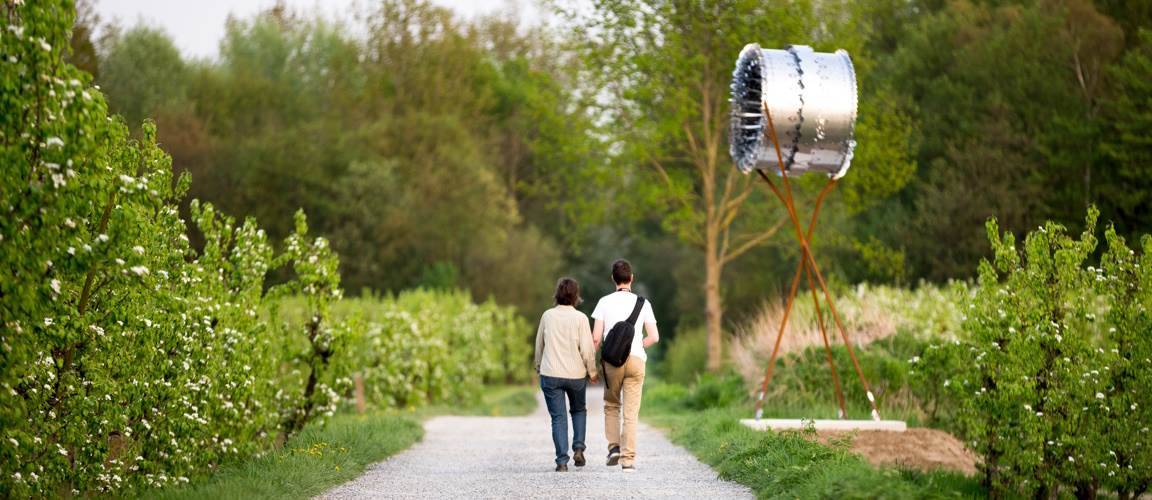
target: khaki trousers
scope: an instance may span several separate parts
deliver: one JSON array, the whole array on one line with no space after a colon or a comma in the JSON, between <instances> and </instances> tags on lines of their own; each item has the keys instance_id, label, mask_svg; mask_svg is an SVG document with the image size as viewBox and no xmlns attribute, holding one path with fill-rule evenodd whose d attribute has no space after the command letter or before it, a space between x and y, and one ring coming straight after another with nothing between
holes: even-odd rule
<instances>
[{"instance_id":1,"label":"khaki trousers","mask_svg":"<svg viewBox=\"0 0 1152 500\"><path fill-rule=\"evenodd\" d=\"M622 449L620 462L622 466L629 466L634 464L636 452L636 435L642 396L642 388L645 377L645 360L631 355L622 367L617 367L604 363L606 385L605 396L605 427L609 450L617 445ZM621 410L623 406L623 432L621 432Z\"/></svg>"}]
</instances>

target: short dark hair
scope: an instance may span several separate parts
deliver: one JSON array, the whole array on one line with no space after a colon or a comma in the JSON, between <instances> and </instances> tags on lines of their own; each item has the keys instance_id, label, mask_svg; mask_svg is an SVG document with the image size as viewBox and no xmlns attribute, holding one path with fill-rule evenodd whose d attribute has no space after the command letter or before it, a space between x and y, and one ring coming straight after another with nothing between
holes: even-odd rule
<instances>
[{"instance_id":1,"label":"short dark hair","mask_svg":"<svg viewBox=\"0 0 1152 500\"><path fill-rule=\"evenodd\" d=\"M612 266L612 275L614 283L618 285L631 282L633 278L633 273L631 263L623 259L617 259Z\"/></svg>"},{"instance_id":2,"label":"short dark hair","mask_svg":"<svg viewBox=\"0 0 1152 500\"><path fill-rule=\"evenodd\" d=\"M558 280L555 295L555 300L558 305L565 305L574 306L578 305L580 301L579 290L579 285L577 281L568 277L563 277Z\"/></svg>"}]
</instances>

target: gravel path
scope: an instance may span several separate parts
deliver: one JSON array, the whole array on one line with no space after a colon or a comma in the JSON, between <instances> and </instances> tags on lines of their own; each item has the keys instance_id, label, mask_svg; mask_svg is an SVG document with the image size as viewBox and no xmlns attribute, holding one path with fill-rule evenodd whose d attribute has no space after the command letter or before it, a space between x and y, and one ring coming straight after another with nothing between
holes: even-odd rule
<instances>
[{"instance_id":1,"label":"gravel path","mask_svg":"<svg viewBox=\"0 0 1152 500\"><path fill-rule=\"evenodd\" d=\"M670 443L661 432L645 425L639 425L636 473L624 474L619 467L605 467L606 446L603 428L603 388L596 387L588 389L588 465L582 468L571 465L568 473L555 473L548 415L538 392L540 403L533 415L526 417L437 417L426 422L424 439L410 449L382 462L369 466L365 474L324 494L320 498L342 499L361 498L522 498L568 497L585 498L752 498L751 492L743 486L718 479L715 473L685 450Z\"/></svg>"}]
</instances>

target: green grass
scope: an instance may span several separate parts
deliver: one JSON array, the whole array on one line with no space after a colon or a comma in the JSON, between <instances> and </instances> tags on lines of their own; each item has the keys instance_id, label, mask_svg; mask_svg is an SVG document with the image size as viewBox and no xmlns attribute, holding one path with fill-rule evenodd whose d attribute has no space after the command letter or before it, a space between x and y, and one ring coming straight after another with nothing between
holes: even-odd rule
<instances>
[{"instance_id":1,"label":"green grass","mask_svg":"<svg viewBox=\"0 0 1152 500\"><path fill-rule=\"evenodd\" d=\"M976 479L966 477L958 473L942 471L928 473L887 467L877 468L847 450L846 446L825 446L814 441L814 436L803 431L787 432L754 431L739 423L740 418L747 418L753 413L743 402L711 409L692 409L695 392L710 392L657 383L646 394L643 415L645 421L670 430L669 437L715 469L721 477L750 487L759 498L979 498L985 496ZM788 410L797 414L813 413L824 409L805 409L797 407Z\"/></svg>"},{"instance_id":2,"label":"green grass","mask_svg":"<svg viewBox=\"0 0 1152 500\"><path fill-rule=\"evenodd\" d=\"M382 460L407 448L423 437L421 420L438 415L527 415L536 407L535 388L528 386L496 386L487 388L476 403L469 405L438 405L398 414L394 412L374 412L361 415L346 413L338 414L325 425L312 425L290 440L282 449L257 457L225 465L216 473L195 478L183 487L130 492L128 496L168 499L235 498L310 498L360 475L368 465Z\"/></svg>"},{"instance_id":3,"label":"green grass","mask_svg":"<svg viewBox=\"0 0 1152 500\"><path fill-rule=\"evenodd\" d=\"M422 437L423 431L420 421L410 416L377 414L355 415L336 415L326 426L311 426L290 440L284 448L260 457L225 466L215 474L194 479L188 486L139 492L139 497L169 499L234 498L310 498L334 486L359 476L367 465L381 460L412 445Z\"/></svg>"}]
</instances>

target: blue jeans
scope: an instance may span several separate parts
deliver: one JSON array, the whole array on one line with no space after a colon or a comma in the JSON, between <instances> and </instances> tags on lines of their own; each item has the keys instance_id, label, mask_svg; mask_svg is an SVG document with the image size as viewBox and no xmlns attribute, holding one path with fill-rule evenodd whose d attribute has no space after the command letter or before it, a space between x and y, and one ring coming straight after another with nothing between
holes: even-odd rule
<instances>
[{"instance_id":1,"label":"blue jeans","mask_svg":"<svg viewBox=\"0 0 1152 500\"><path fill-rule=\"evenodd\" d=\"M567 420L565 413L565 395L569 404L573 430L572 450L585 450L586 420L587 413L586 406L585 393L587 383L585 379L569 379L552 377L540 375L540 383L548 411L551 417L552 437L554 444L556 456L555 460L556 464L567 464L569 460L567 439L568 435Z\"/></svg>"}]
</instances>

